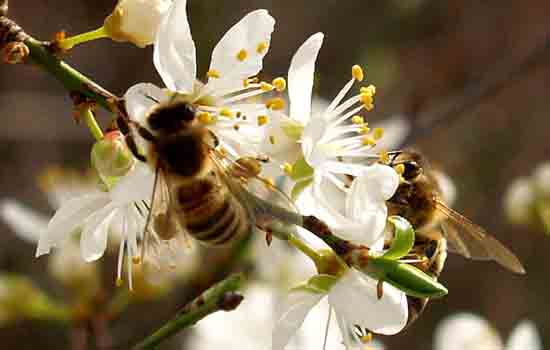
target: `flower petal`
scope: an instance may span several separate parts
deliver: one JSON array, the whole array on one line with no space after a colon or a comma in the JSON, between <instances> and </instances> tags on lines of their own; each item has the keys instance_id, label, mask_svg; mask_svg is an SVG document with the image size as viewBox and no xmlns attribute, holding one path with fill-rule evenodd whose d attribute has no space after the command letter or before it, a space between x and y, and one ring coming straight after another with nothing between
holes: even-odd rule
<instances>
[{"instance_id":1,"label":"flower petal","mask_svg":"<svg viewBox=\"0 0 550 350\"><path fill-rule=\"evenodd\" d=\"M103 254L106 248L109 229L109 227L113 217L116 213L116 209L113 204L110 204L93 214L85 221L82 234L81 235L80 244L81 254L85 261L90 262L99 259Z\"/></svg>"},{"instance_id":2,"label":"flower petal","mask_svg":"<svg viewBox=\"0 0 550 350\"><path fill-rule=\"evenodd\" d=\"M540 335L534 322L529 320L525 320L516 326L510 335L506 345L506 350L542 350L543 348L541 341Z\"/></svg>"},{"instance_id":3,"label":"flower petal","mask_svg":"<svg viewBox=\"0 0 550 350\"><path fill-rule=\"evenodd\" d=\"M323 42L324 35L321 33L316 33L306 40L293 56L288 75L288 90L290 102L290 117L305 124L309 119L311 111L312 90L314 81L314 76L315 64L318 54Z\"/></svg>"},{"instance_id":4,"label":"flower petal","mask_svg":"<svg viewBox=\"0 0 550 350\"><path fill-rule=\"evenodd\" d=\"M56 212L50 221L45 232L40 237L36 253L37 257L50 252L51 248L55 246L61 242L83 223L86 218L109 203L110 199L108 194L104 193L96 193L82 196L68 201L60 208Z\"/></svg>"},{"instance_id":5,"label":"flower petal","mask_svg":"<svg viewBox=\"0 0 550 350\"><path fill-rule=\"evenodd\" d=\"M37 243L43 231L44 232L48 224L48 218L44 215L35 211L24 205L18 201L11 199L3 199L0 204L0 216L4 222L8 224L15 234L16 234L21 238L31 243Z\"/></svg>"},{"instance_id":6,"label":"flower petal","mask_svg":"<svg viewBox=\"0 0 550 350\"><path fill-rule=\"evenodd\" d=\"M164 83L170 90L188 94L192 93L196 77L196 49L193 41L187 16L186 4L187 0L175 0L169 12L165 15L163 19L156 37L154 52L154 64Z\"/></svg>"},{"instance_id":7,"label":"flower petal","mask_svg":"<svg viewBox=\"0 0 550 350\"><path fill-rule=\"evenodd\" d=\"M303 290L292 290L289 294L287 299L281 309L281 315L275 325L272 335L272 350L282 350L289 342L299 329L310 310L325 296L325 294L319 293L315 293Z\"/></svg>"},{"instance_id":8,"label":"flower petal","mask_svg":"<svg viewBox=\"0 0 550 350\"><path fill-rule=\"evenodd\" d=\"M220 76L219 78L210 78L207 85L208 91L219 90L233 90L242 88L244 80L259 73L262 68L262 62L270 43L272 33L274 29L275 21L269 14L267 10L257 10L248 14L230 29L225 34L213 50L210 70L218 72ZM260 49L260 45L264 45L264 50ZM239 52L243 55L239 60Z\"/></svg>"},{"instance_id":9,"label":"flower petal","mask_svg":"<svg viewBox=\"0 0 550 350\"><path fill-rule=\"evenodd\" d=\"M390 335L398 333L405 327L408 317L408 312L407 299L405 294L389 284L384 283L383 288L384 293L380 301L377 297L377 281L374 280L354 269L350 269L333 287L329 293L329 302L334 308L337 314L345 319L349 324L356 325L366 328L376 333Z\"/></svg>"},{"instance_id":10,"label":"flower petal","mask_svg":"<svg viewBox=\"0 0 550 350\"><path fill-rule=\"evenodd\" d=\"M160 88L153 84L149 83L141 83L134 85L128 89L124 96L125 104L127 111L131 120L145 126L145 118L148 113L155 105L168 99L168 95Z\"/></svg>"},{"instance_id":11,"label":"flower petal","mask_svg":"<svg viewBox=\"0 0 550 350\"><path fill-rule=\"evenodd\" d=\"M500 337L494 328L484 319L476 315L468 313L458 313L447 318L440 322L435 332L434 343L433 350L459 350L476 348L477 349L502 349L503 345Z\"/></svg>"},{"instance_id":12,"label":"flower petal","mask_svg":"<svg viewBox=\"0 0 550 350\"><path fill-rule=\"evenodd\" d=\"M374 164L363 168L361 173L353 182L350 189L352 200L366 195L372 197L374 200L383 201L387 200L393 196L399 184L399 176L393 168L389 166L376 163Z\"/></svg>"},{"instance_id":13,"label":"flower petal","mask_svg":"<svg viewBox=\"0 0 550 350\"><path fill-rule=\"evenodd\" d=\"M151 199L154 182L154 175L149 166L140 162L137 162L133 169L127 174L119 180L117 184L113 188L110 193L113 202L119 205L124 205L129 203L143 200L147 201Z\"/></svg>"}]
</instances>

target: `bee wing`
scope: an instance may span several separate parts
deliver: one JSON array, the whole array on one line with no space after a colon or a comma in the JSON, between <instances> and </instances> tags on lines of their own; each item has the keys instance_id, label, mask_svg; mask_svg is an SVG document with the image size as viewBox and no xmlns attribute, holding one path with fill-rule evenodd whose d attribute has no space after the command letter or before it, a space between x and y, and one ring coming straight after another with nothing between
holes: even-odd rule
<instances>
[{"instance_id":1,"label":"bee wing","mask_svg":"<svg viewBox=\"0 0 550 350\"><path fill-rule=\"evenodd\" d=\"M213 153L213 157L214 163L221 173L221 178L227 185L232 194L237 197L247 210L258 228L265 230L274 229L273 223L277 223L278 229L291 230L286 232L292 232L295 230L294 226L298 217L298 211L292 200L269 181L253 173L248 169L237 162L232 161L226 158L222 158Z\"/></svg>"},{"instance_id":2,"label":"bee wing","mask_svg":"<svg viewBox=\"0 0 550 350\"><path fill-rule=\"evenodd\" d=\"M492 260L498 263L502 266L513 272L521 274L525 273L525 270L518 258L506 247L495 238L489 234L481 227L475 224L459 213L449 208L442 202L436 200L436 206L439 212L443 214L448 220L444 222L444 233L449 243L457 253L471 259Z\"/></svg>"},{"instance_id":3,"label":"bee wing","mask_svg":"<svg viewBox=\"0 0 550 350\"><path fill-rule=\"evenodd\" d=\"M181 219L175 211L175 207L170 194L169 179L161 168L157 167L154 183L153 192L146 223L144 228L141 252L142 260L150 263L159 268L163 265L163 260L174 258L181 248L191 248L191 242L187 231L180 221Z\"/></svg>"}]
</instances>

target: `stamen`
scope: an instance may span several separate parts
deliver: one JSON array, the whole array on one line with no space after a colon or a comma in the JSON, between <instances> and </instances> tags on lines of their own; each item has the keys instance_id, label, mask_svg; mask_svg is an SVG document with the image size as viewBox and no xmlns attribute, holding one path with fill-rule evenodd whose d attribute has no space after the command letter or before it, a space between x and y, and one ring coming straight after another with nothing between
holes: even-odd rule
<instances>
[{"instance_id":1,"label":"stamen","mask_svg":"<svg viewBox=\"0 0 550 350\"><path fill-rule=\"evenodd\" d=\"M210 78L212 78L217 79L221 77L220 73L216 70L215 69L211 69L207 72L207 76Z\"/></svg>"},{"instance_id":2,"label":"stamen","mask_svg":"<svg viewBox=\"0 0 550 350\"><path fill-rule=\"evenodd\" d=\"M378 128L374 128L373 133L373 138L378 141L379 140L383 137L384 133L384 129L379 127Z\"/></svg>"},{"instance_id":3,"label":"stamen","mask_svg":"<svg viewBox=\"0 0 550 350\"><path fill-rule=\"evenodd\" d=\"M267 100L265 104L267 108L274 110L280 110L284 109L285 105L285 101L281 98L273 98L271 99Z\"/></svg>"},{"instance_id":4,"label":"stamen","mask_svg":"<svg viewBox=\"0 0 550 350\"><path fill-rule=\"evenodd\" d=\"M281 168L284 172L286 174L290 176L293 172L293 167L291 163L285 162L281 167Z\"/></svg>"},{"instance_id":5,"label":"stamen","mask_svg":"<svg viewBox=\"0 0 550 350\"><path fill-rule=\"evenodd\" d=\"M257 53L259 54L263 54L267 51L269 47L269 43L264 41L264 42L259 43L256 49Z\"/></svg>"},{"instance_id":6,"label":"stamen","mask_svg":"<svg viewBox=\"0 0 550 350\"><path fill-rule=\"evenodd\" d=\"M235 113L228 108L227 107L223 107L219 112L220 115L227 118L234 119L235 117Z\"/></svg>"},{"instance_id":7,"label":"stamen","mask_svg":"<svg viewBox=\"0 0 550 350\"><path fill-rule=\"evenodd\" d=\"M365 136L362 141L362 144L368 146L372 146L376 145L376 142L373 137L369 136Z\"/></svg>"},{"instance_id":8,"label":"stamen","mask_svg":"<svg viewBox=\"0 0 550 350\"><path fill-rule=\"evenodd\" d=\"M272 81L272 85L275 87L278 92L283 92L286 88L287 84L285 79L281 77L278 77Z\"/></svg>"},{"instance_id":9,"label":"stamen","mask_svg":"<svg viewBox=\"0 0 550 350\"><path fill-rule=\"evenodd\" d=\"M119 248L117 266L117 273L116 286L118 287L122 286L123 282L121 275L122 275L122 264L124 257L125 241L126 240L122 239L121 240Z\"/></svg>"},{"instance_id":10,"label":"stamen","mask_svg":"<svg viewBox=\"0 0 550 350\"><path fill-rule=\"evenodd\" d=\"M248 55L248 53L245 49L241 49L237 54L237 59L242 62L243 62L247 59Z\"/></svg>"},{"instance_id":11,"label":"stamen","mask_svg":"<svg viewBox=\"0 0 550 350\"><path fill-rule=\"evenodd\" d=\"M275 137L273 136L269 136L269 141L273 146L275 143Z\"/></svg>"},{"instance_id":12,"label":"stamen","mask_svg":"<svg viewBox=\"0 0 550 350\"><path fill-rule=\"evenodd\" d=\"M360 82L363 81L364 77L364 73L362 67L358 65L354 65L352 68L352 75L354 79Z\"/></svg>"},{"instance_id":13,"label":"stamen","mask_svg":"<svg viewBox=\"0 0 550 350\"><path fill-rule=\"evenodd\" d=\"M345 96L349 91L353 85L355 81L355 79L351 79L342 89L331 103L327 109L325 113L326 114L330 114L340 103Z\"/></svg>"},{"instance_id":14,"label":"stamen","mask_svg":"<svg viewBox=\"0 0 550 350\"><path fill-rule=\"evenodd\" d=\"M257 117L257 120L258 126L262 126L268 123L269 119L268 116L264 115L261 115Z\"/></svg>"},{"instance_id":15,"label":"stamen","mask_svg":"<svg viewBox=\"0 0 550 350\"><path fill-rule=\"evenodd\" d=\"M372 95L373 97L376 93L376 88L373 84L370 85L366 87L361 87L360 92L363 93L368 93Z\"/></svg>"},{"instance_id":16,"label":"stamen","mask_svg":"<svg viewBox=\"0 0 550 350\"><path fill-rule=\"evenodd\" d=\"M356 115L352 117L351 120L353 124L361 125L365 124L364 118L362 116Z\"/></svg>"},{"instance_id":17,"label":"stamen","mask_svg":"<svg viewBox=\"0 0 550 350\"><path fill-rule=\"evenodd\" d=\"M388 164L390 162L390 158L389 153L385 150L381 150L380 153L379 159L381 163L386 164ZM400 165L402 165L401 163Z\"/></svg>"}]
</instances>

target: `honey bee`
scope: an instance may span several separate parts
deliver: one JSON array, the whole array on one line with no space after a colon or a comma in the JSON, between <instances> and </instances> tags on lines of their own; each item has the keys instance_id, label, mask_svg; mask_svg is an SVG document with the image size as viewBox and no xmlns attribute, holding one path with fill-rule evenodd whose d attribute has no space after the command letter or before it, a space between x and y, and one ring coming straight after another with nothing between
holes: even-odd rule
<instances>
[{"instance_id":1,"label":"honey bee","mask_svg":"<svg viewBox=\"0 0 550 350\"><path fill-rule=\"evenodd\" d=\"M142 243L142 257L150 251L158 255L158 246L173 239L190 236L204 245L219 247L239 241L249 235L253 229L258 228L265 230L276 217L268 215L269 209L261 204L268 202L293 212L297 211L290 199L280 192L267 180L260 177L262 159L248 158L230 160L220 147L217 137L202 123L197 119L193 105L180 96L156 105L148 114L143 125L132 122L122 128L130 129L130 135L137 134L146 141L148 150L147 157L140 155L134 139L127 143L138 159L146 160L156 172L152 198Z\"/></svg>"},{"instance_id":2,"label":"honey bee","mask_svg":"<svg viewBox=\"0 0 550 350\"><path fill-rule=\"evenodd\" d=\"M524 274L525 270L518 258L507 248L483 229L459 213L451 209L443 202L441 190L435 171L431 170L424 157L413 151L398 151L393 153L389 165L402 172L402 179L395 194L387 202L390 215L398 215L407 219L415 227L416 236L411 255L417 258L416 266L434 278L438 278L444 266L448 250L470 259L492 260L514 273ZM423 311L429 299L408 297L409 303L409 324L413 323Z\"/></svg>"}]
</instances>

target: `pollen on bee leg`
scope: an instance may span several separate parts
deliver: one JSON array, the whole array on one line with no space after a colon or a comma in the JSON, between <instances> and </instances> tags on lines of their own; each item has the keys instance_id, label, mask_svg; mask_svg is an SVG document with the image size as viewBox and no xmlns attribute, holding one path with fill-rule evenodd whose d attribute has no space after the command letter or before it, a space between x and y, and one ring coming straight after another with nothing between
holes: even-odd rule
<instances>
[{"instance_id":1,"label":"pollen on bee leg","mask_svg":"<svg viewBox=\"0 0 550 350\"><path fill-rule=\"evenodd\" d=\"M281 77L277 77L279 78L275 78L272 82L272 84L278 92L283 92L286 88L287 84L285 79Z\"/></svg>"},{"instance_id":2,"label":"pollen on bee leg","mask_svg":"<svg viewBox=\"0 0 550 350\"><path fill-rule=\"evenodd\" d=\"M212 78L217 79L221 77L220 73L216 70L215 69L211 69L207 72L207 76L210 78Z\"/></svg>"},{"instance_id":3,"label":"pollen on bee leg","mask_svg":"<svg viewBox=\"0 0 550 350\"><path fill-rule=\"evenodd\" d=\"M269 47L269 43L265 41L259 43L256 49L256 52L259 54L263 54L267 51Z\"/></svg>"},{"instance_id":4,"label":"pollen on bee leg","mask_svg":"<svg viewBox=\"0 0 550 350\"><path fill-rule=\"evenodd\" d=\"M360 82L363 81L364 77L364 73L362 67L358 65L354 65L352 68L352 75L354 79Z\"/></svg>"},{"instance_id":5,"label":"pollen on bee leg","mask_svg":"<svg viewBox=\"0 0 550 350\"><path fill-rule=\"evenodd\" d=\"M265 102L266 107L273 110L280 110L284 109L285 105L285 101L281 98L272 98Z\"/></svg>"},{"instance_id":6,"label":"pollen on bee leg","mask_svg":"<svg viewBox=\"0 0 550 350\"><path fill-rule=\"evenodd\" d=\"M237 59L242 62L246 60L248 56L248 52L244 49L241 49L237 54Z\"/></svg>"},{"instance_id":7,"label":"pollen on bee leg","mask_svg":"<svg viewBox=\"0 0 550 350\"><path fill-rule=\"evenodd\" d=\"M269 121L269 119L267 115L259 115L257 118L257 122L258 126L262 126L268 123Z\"/></svg>"},{"instance_id":8,"label":"pollen on bee leg","mask_svg":"<svg viewBox=\"0 0 550 350\"><path fill-rule=\"evenodd\" d=\"M403 175L404 171L405 173L405 168L404 164L399 164L394 167L394 168L396 172L400 175Z\"/></svg>"}]
</instances>

